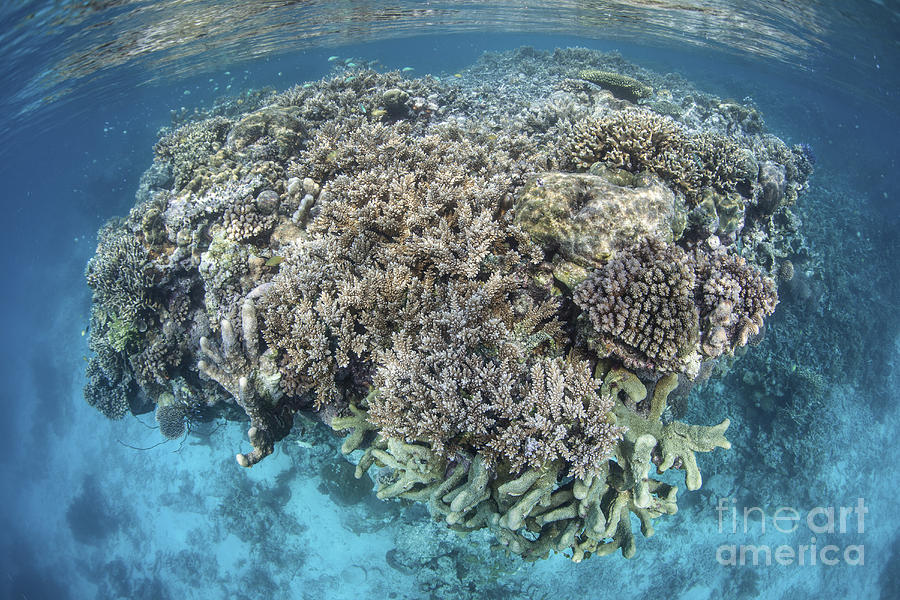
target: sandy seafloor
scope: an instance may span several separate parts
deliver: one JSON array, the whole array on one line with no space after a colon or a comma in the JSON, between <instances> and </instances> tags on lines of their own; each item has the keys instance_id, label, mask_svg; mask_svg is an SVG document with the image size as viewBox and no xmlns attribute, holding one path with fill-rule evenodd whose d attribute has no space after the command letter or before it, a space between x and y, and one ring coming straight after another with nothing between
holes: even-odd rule
<instances>
[{"instance_id":1,"label":"sandy seafloor","mask_svg":"<svg viewBox=\"0 0 900 600\"><path fill-rule=\"evenodd\" d=\"M125 447L152 447L160 438L149 415L111 423L85 404L81 394L90 292L82 281L83 266L94 249L96 228L108 217L127 211L141 171L149 164L154 128L164 123L167 109L190 102L182 91L198 83L148 92L136 106L85 107L85 118L69 119L22 137L28 148L5 157L10 207L4 247L9 282L4 300L4 460L0 462L4 490L0 545L0 595L12 598L509 598L592 598L659 597L697 600L726 597L805 598L900 598L896 568L898 557L898 441L900 414L895 392L900 386L900 338L887 348L872 348L873 360L890 369L881 383L889 401L876 403L873 391L852 380L830 386L822 415L828 420L820 472L772 480L771 499L791 502L791 485L806 486L814 503L794 507L803 514L817 506L854 506L861 497L869 511L861 533L850 518L848 533L818 534L815 544L864 545L864 564L721 566L715 553L722 544L809 545L814 534L803 523L793 535L774 531L770 514L765 535L754 520L748 533L718 530L717 499L746 495L733 471L759 455L748 446L726 461L723 450L699 458L706 482L702 491L679 495L679 514L657 520L655 537L638 539L638 555L628 562L618 555L574 564L561 555L533 565L487 552L490 539L476 535L464 539L430 522L423 510L356 497L349 507L337 504L322 483L321 467L341 462L327 430L300 426L268 459L250 471L237 468L233 453L247 447L243 423L203 424L180 445L174 441L144 451ZM862 127L862 139L878 139L880 126L851 109L831 122L821 116L839 114L840 101L800 119L771 111L804 103L796 90L766 88L757 99L773 132L795 141L849 148L860 139L845 132ZM871 143L846 151L845 172L838 172L841 152L824 150L813 178L827 192L832 184L855 191L860 211L870 211L896 173L864 186L860 164L881 170L890 160L868 161L864 153L892 151ZM860 287L857 313L885 319L882 330L895 333L897 299L885 306L883 296ZM718 382L698 392L720 398L722 413L747 398L733 397L733 383ZM873 229L897 218L897 207L886 205L873 221ZM837 221L832 234L865 240L870 231L845 231ZM733 84L739 77L712 73L712 87ZM325 74L324 55L309 59ZM735 95L753 86L743 79ZM889 251L874 244L868 252ZM687 75L701 89L705 82Z\"/></svg>"}]
</instances>

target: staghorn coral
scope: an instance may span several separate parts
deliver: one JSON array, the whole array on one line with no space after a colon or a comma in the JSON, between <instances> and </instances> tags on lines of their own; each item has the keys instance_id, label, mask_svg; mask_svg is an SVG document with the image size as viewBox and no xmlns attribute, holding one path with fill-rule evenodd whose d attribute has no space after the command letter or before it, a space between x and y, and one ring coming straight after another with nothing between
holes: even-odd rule
<instances>
[{"instance_id":1,"label":"staghorn coral","mask_svg":"<svg viewBox=\"0 0 900 600\"><path fill-rule=\"evenodd\" d=\"M505 294L501 293L495 298L452 290L445 307L427 316L427 324L414 338L408 334L395 336L391 348L380 355L374 383L376 393L369 398L369 417L388 437L426 441L437 454L450 454L457 450L476 451L491 465L502 463L517 471L560 459L576 474L590 473L609 452L619 433L603 419L612 406L596 393L597 387L585 363L546 358L530 358L528 340L532 336L519 337L500 319L489 315Z\"/></svg>"},{"instance_id":2,"label":"staghorn coral","mask_svg":"<svg viewBox=\"0 0 900 600\"><path fill-rule=\"evenodd\" d=\"M157 303L152 294L155 278L147 251L121 222L112 222L101 229L97 251L88 263L85 276L88 284L93 289L94 303L104 308L103 318L98 314L98 318L117 319L131 325L157 308Z\"/></svg>"},{"instance_id":3,"label":"staghorn coral","mask_svg":"<svg viewBox=\"0 0 900 600\"><path fill-rule=\"evenodd\" d=\"M159 385L166 385L169 378L168 372L170 366L176 365L181 361L174 341L163 336L159 336L150 343L142 352L135 354L130 357L132 369L139 384L146 389Z\"/></svg>"},{"instance_id":4,"label":"staghorn coral","mask_svg":"<svg viewBox=\"0 0 900 600\"><path fill-rule=\"evenodd\" d=\"M307 228L312 237L301 239L284 250L285 259L261 301L264 339L279 352L285 392L297 395L315 389L318 404L334 401L338 371L371 362L374 352L392 344L392 334L405 323L414 323L447 285L437 280L470 281L488 278L490 273L524 262L536 249L514 228L499 218L499 201L515 170L501 153L492 164L483 149L466 142L464 132L452 129L443 136L413 137L408 126L356 122L326 129L313 137L307 151L311 179L333 177L323 185L315 207L317 215ZM503 277L496 285L511 285Z\"/></svg>"},{"instance_id":5,"label":"staghorn coral","mask_svg":"<svg viewBox=\"0 0 900 600\"><path fill-rule=\"evenodd\" d=\"M608 414L612 407L612 398L597 393L600 384L591 377L589 364L565 362L558 358L541 360L533 365L529 377L526 395L517 401L508 399L500 405L498 420L503 424L495 439L488 442L513 471L539 467L560 460L569 466L569 472L573 477L585 478L596 473L620 436L621 430L612 424Z\"/></svg>"}]
</instances>

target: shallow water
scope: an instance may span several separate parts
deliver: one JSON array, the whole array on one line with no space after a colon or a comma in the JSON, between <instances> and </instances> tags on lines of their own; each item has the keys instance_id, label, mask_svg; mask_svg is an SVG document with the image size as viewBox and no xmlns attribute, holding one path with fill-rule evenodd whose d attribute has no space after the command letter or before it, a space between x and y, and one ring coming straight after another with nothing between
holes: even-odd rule
<instances>
[{"instance_id":1,"label":"shallow water","mask_svg":"<svg viewBox=\"0 0 900 600\"><path fill-rule=\"evenodd\" d=\"M0 422L8 453L0 468L5 489L0 590L9 598L342 597L435 598L650 597L693 598L893 598L900 595L900 531L896 525L899 415L894 391L900 383L898 212L898 11L893 3L644 2L486 3L264 3L250 12L241 3L155 2L32 4L2 11L0 153L6 220L2 254L4 358L7 415ZM620 55L623 63L709 94L757 107L769 131L789 144L808 144L816 158L815 170L794 206L809 253L800 285L778 287L782 302L767 322L765 338L731 368L692 391L682 420L709 425L729 416L731 449L698 456L705 483L697 492L679 492L679 512L656 520L654 537L637 536L635 558L594 557L576 565L561 553L533 564L489 549L495 540L484 529L463 538L432 522L423 505L379 501L350 476L336 435L300 415L273 455L248 471L235 465L234 453L248 450L245 421L194 421L187 437L163 444L151 413L110 422L83 398L92 295L83 274L97 247L97 231L108 219L129 213L161 127L184 122L224 99L268 87L278 91L340 73L338 63L378 61L375 70L467 82L468 70L486 52L508 52L523 45L542 50L577 46ZM771 548L772 564L723 565L729 546ZM794 532L783 522L772 520L780 506L802 516ZM773 557L780 546L792 549L780 562ZM823 526L833 506L836 530Z\"/></svg>"}]
</instances>

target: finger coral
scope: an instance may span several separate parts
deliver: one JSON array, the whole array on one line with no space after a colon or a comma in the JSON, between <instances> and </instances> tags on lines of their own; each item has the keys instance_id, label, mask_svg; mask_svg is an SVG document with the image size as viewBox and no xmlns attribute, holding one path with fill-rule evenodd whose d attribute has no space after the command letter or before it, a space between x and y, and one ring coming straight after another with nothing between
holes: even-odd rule
<instances>
[{"instance_id":1,"label":"finger coral","mask_svg":"<svg viewBox=\"0 0 900 600\"><path fill-rule=\"evenodd\" d=\"M677 370L694 350L699 340L699 315L693 299L696 277L690 256L678 246L665 244L651 238L618 254L577 288L573 297L576 304L587 311L595 330L600 333L608 351L618 357L629 367L664 371Z\"/></svg>"}]
</instances>

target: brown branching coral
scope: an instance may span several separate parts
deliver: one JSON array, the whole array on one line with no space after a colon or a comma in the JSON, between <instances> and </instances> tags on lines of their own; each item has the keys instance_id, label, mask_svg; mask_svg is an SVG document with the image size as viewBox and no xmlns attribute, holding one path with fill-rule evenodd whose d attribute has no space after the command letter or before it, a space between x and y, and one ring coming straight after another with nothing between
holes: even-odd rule
<instances>
[{"instance_id":1,"label":"brown branching coral","mask_svg":"<svg viewBox=\"0 0 900 600\"><path fill-rule=\"evenodd\" d=\"M537 250L520 231L502 219L499 202L517 172L512 160L501 152L490 162L483 149L466 142L466 132L450 131L441 136L414 137L408 125L356 124L341 133L330 127L312 138L308 150L310 176L333 177L322 186L315 219L307 227L312 236L284 250L286 259L261 301L264 339L279 352L285 390L296 395L315 388L319 404L333 401L338 370L373 361L373 353L390 345L394 333L405 323L417 323L437 295L446 294L447 281L491 281L491 274L528 261Z\"/></svg>"},{"instance_id":2,"label":"brown branching coral","mask_svg":"<svg viewBox=\"0 0 900 600\"><path fill-rule=\"evenodd\" d=\"M751 266L740 256L722 254L711 257L699 255L698 274L702 283L698 291L698 304L703 321L704 337L702 348L705 355L714 357L744 345L762 329L765 318L773 313L778 301L775 282Z\"/></svg>"},{"instance_id":3,"label":"brown branching coral","mask_svg":"<svg viewBox=\"0 0 900 600\"><path fill-rule=\"evenodd\" d=\"M131 391L129 381L124 374L121 367L114 364L120 359L110 349L106 348L89 360L86 372L86 382L83 393L87 403L95 408L110 419L119 419L125 416L129 410L129 403L128 398Z\"/></svg>"},{"instance_id":4,"label":"brown branching coral","mask_svg":"<svg viewBox=\"0 0 900 600\"><path fill-rule=\"evenodd\" d=\"M501 291L494 299L470 290L452 289L442 308L422 315L423 328L413 335L396 335L391 348L379 356L375 385L378 393L369 399L369 417L387 435L401 439L426 441L439 454L474 450L492 464L505 464L515 472L561 460L579 477L596 470L618 439L618 432L606 417L613 404L598 393L600 383L593 380L587 363L533 355L534 340L552 339L553 324L518 336L514 332L535 326L512 315L511 327L498 316L497 307L507 294Z\"/></svg>"},{"instance_id":5,"label":"brown branching coral","mask_svg":"<svg viewBox=\"0 0 900 600\"><path fill-rule=\"evenodd\" d=\"M370 418L390 435L403 439L428 441L440 453L469 445L484 448L495 430L497 409L500 403L522 392L519 388L524 369L520 362L524 357L503 320L497 317L497 306L505 300L508 292L498 280L493 287L482 290L462 284L451 285L430 310L420 315L415 327L407 327L394 337L392 345L379 356L375 383L378 393L370 402ZM411 401L415 404L417 410L408 410Z\"/></svg>"},{"instance_id":6,"label":"brown branching coral","mask_svg":"<svg viewBox=\"0 0 900 600\"><path fill-rule=\"evenodd\" d=\"M713 187L722 192L734 191L741 182L748 184L756 178L758 168L751 154L745 151L731 138L711 133L692 134L670 118L645 109L630 108L601 118L582 121L576 124L570 142L570 153L575 166L585 170L598 161L633 172L647 170L667 181L695 201L704 187Z\"/></svg>"},{"instance_id":7,"label":"brown branching coral","mask_svg":"<svg viewBox=\"0 0 900 600\"><path fill-rule=\"evenodd\" d=\"M278 204L278 194L269 189L260 193L255 201L250 197L246 197L240 202L230 206L226 209L223 218L226 236L231 240L239 242L262 238L271 232L277 221L277 215L273 214Z\"/></svg>"},{"instance_id":8,"label":"brown branching coral","mask_svg":"<svg viewBox=\"0 0 900 600\"><path fill-rule=\"evenodd\" d=\"M538 468L558 460L564 460L572 477L585 478L597 474L621 435L621 429L614 425L610 415L613 405L612 398L598 394L600 383L591 377L589 364L583 362L567 361L558 358L537 360L532 366L527 381L527 393L521 399L507 399L499 405L499 419L502 424L495 438L488 443L517 472L529 468Z\"/></svg>"},{"instance_id":9,"label":"brown branching coral","mask_svg":"<svg viewBox=\"0 0 900 600\"><path fill-rule=\"evenodd\" d=\"M169 370L180 362L181 356L174 339L164 335L159 335L141 352L130 357L131 366L138 382L143 388L148 389L167 385L169 378Z\"/></svg>"},{"instance_id":10,"label":"brown branching coral","mask_svg":"<svg viewBox=\"0 0 900 600\"><path fill-rule=\"evenodd\" d=\"M88 263L86 271L86 279L94 294L94 302L103 306L111 317L117 317L130 323L156 308L156 303L152 296L154 276L147 251L123 224L112 222L100 230L97 252Z\"/></svg>"},{"instance_id":11,"label":"brown branching coral","mask_svg":"<svg viewBox=\"0 0 900 600\"><path fill-rule=\"evenodd\" d=\"M678 247L650 239L643 243L622 251L577 288L573 300L587 312L594 327L601 335L610 352L621 358L629 367L665 370L677 370L680 363L693 349L699 338L698 313L693 301L695 276L689 255Z\"/></svg>"},{"instance_id":12,"label":"brown branching coral","mask_svg":"<svg viewBox=\"0 0 900 600\"><path fill-rule=\"evenodd\" d=\"M631 368L676 372L687 369L689 360L700 352L711 359L745 344L762 329L763 319L774 311L777 299L774 282L739 257L723 254L710 256L698 250L689 253L673 245L649 238L621 252L575 289L574 300L588 315L607 353L618 357Z\"/></svg>"}]
</instances>

